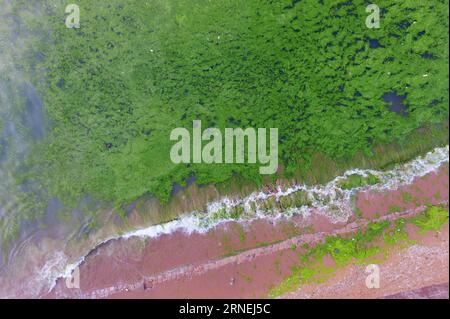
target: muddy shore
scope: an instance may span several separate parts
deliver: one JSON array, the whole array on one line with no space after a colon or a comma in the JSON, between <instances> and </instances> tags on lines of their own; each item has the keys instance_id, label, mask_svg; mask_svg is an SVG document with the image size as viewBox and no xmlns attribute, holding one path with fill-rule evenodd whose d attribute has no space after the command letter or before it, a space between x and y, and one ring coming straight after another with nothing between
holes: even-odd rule
<instances>
[{"instance_id":1,"label":"muddy shore","mask_svg":"<svg viewBox=\"0 0 450 319\"><path fill-rule=\"evenodd\" d=\"M365 227L369 221L388 219L394 221L399 218L413 216L423 211L427 205L448 205L448 163L436 171L415 179L412 184L389 191L360 191L354 201L360 216L353 215L346 223L335 223L319 212L277 220L259 219L243 223L226 222L205 233L188 233L180 231L150 239L137 237L110 241L91 252L79 267L80 279L80 289L67 289L66 278L60 278L55 287L43 298L252 298L267 297L268 290L290 275L292 266L296 264L301 245L307 243L314 245L330 234L346 234ZM299 290L282 296L288 298L379 298L393 296L414 296L413 291L431 286L445 285L449 281L448 274L448 223L438 232L431 232L421 235L415 229L409 230L415 241L414 245L396 250L381 265L381 288L369 290L365 285L365 266L352 264L340 269L326 282L302 286ZM440 296L446 295L441 291Z\"/></svg>"}]
</instances>

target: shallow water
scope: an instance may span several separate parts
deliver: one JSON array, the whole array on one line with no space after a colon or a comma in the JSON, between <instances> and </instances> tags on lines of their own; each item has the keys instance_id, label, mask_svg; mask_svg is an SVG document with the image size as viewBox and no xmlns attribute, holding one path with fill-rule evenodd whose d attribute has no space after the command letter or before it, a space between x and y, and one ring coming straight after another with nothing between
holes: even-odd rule
<instances>
[{"instance_id":1,"label":"shallow water","mask_svg":"<svg viewBox=\"0 0 450 319\"><path fill-rule=\"evenodd\" d=\"M24 88L24 94L26 98L26 109L23 120L25 126L33 139L42 139L44 136L46 124L44 114L44 108L43 103L41 99L38 95L35 88L31 84L26 84Z\"/></svg>"},{"instance_id":2,"label":"shallow water","mask_svg":"<svg viewBox=\"0 0 450 319\"><path fill-rule=\"evenodd\" d=\"M0 0L0 7L0 141L0 271L4 268L9 259L18 253L25 242L38 235L41 229L41 222L33 216L32 207L27 207L22 198L22 194L36 185L17 185L16 177L21 168L22 163L29 152L30 147L37 141L45 137L45 131L47 127L43 103L35 87L30 83L29 74L25 73L18 63L23 58L25 43L32 35L18 18L19 14L12 14L12 2L8 0ZM50 222L49 218L44 222ZM9 240L14 237L14 241Z\"/></svg>"},{"instance_id":3,"label":"shallow water","mask_svg":"<svg viewBox=\"0 0 450 319\"><path fill-rule=\"evenodd\" d=\"M185 182L186 184L185 186L181 186L181 185L177 183L173 183L172 187L171 196L173 196L181 191L182 191L188 188L188 187L196 182L196 177L191 175Z\"/></svg>"}]
</instances>

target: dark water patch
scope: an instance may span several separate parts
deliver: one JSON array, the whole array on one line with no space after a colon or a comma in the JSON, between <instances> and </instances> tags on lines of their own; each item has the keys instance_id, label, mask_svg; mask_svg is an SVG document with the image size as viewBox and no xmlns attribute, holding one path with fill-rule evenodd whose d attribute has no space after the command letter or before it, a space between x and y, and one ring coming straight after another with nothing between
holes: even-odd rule
<instances>
[{"instance_id":1,"label":"dark water patch","mask_svg":"<svg viewBox=\"0 0 450 319\"><path fill-rule=\"evenodd\" d=\"M378 48L382 47L378 40L376 39L368 39L370 48Z\"/></svg>"},{"instance_id":2,"label":"dark water patch","mask_svg":"<svg viewBox=\"0 0 450 319\"><path fill-rule=\"evenodd\" d=\"M399 23L397 25L399 29L404 30L410 27L412 23L410 21L404 20Z\"/></svg>"},{"instance_id":3,"label":"dark water patch","mask_svg":"<svg viewBox=\"0 0 450 319\"><path fill-rule=\"evenodd\" d=\"M64 84L65 84L65 80L61 78L61 80L60 78L56 84L58 88L63 88Z\"/></svg>"},{"instance_id":4,"label":"dark water patch","mask_svg":"<svg viewBox=\"0 0 450 319\"><path fill-rule=\"evenodd\" d=\"M142 199L139 198L131 203L132 204L122 205L121 207L125 214L125 217L129 217L131 214L141 202Z\"/></svg>"},{"instance_id":5,"label":"dark water patch","mask_svg":"<svg viewBox=\"0 0 450 319\"><path fill-rule=\"evenodd\" d=\"M352 1L346 1L344 2L339 3L336 5L336 9L340 9L340 8L348 6L352 4Z\"/></svg>"},{"instance_id":6,"label":"dark water patch","mask_svg":"<svg viewBox=\"0 0 450 319\"><path fill-rule=\"evenodd\" d=\"M181 185L177 183L173 183L172 187L171 196L173 196L179 192L184 190L188 188L190 185L195 183L196 181L196 177L192 175L190 175L186 180L185 182L186 186L181 186Z\"/></svg>"},{"instance_id":7,"label":"dark water patch","mask_svg":"<svg viewBox=\"0 0 450 319\"><path fill-rule=\"evenodd\" d=\"M431 107L439 104L443 101L442 97L441 99L434 99L430 102L429 106L431 106Z\"/></svg>"},{"instance_id":8,"label":"dark water patch","mask_svg":"<svg viewBox=\"0 0 450 319\"><path fill-rule=\"evenodd\" d=\"M285 10L289 10L294 8L297 3L301 2L301 0L293 0L290 2L292 3L288 5L283 8Z\"/></svg>"},{"instance_id":9,"label":"dark water patch","mask_svg":"<svg viewBox=\"0 0 450 319\"><path fill-rule=\"evenodd\" d=\"M32 138L36 140L42 139L45 135L45 121L43 103L33 86L27 84L24 88L24 92L26 100L26 110L24 116L24 122Z\"/></svg>"},{"instance_id":10,"label":"dark water patch","mask_svg":"<svg viewBox=\"0 0 450 319\"><path fill-rule=\"evenodd\" d=\"M390 103L392 104L388 107L390 111L394 112L402 116L407 116L407 110L409 106L409 105L403 103L403 102L407 96L407 94L403 95L399 95L395 92L389 92L384 94L382 98L386 102Z\"/></svg>"},{"instance_id":11,"label":"dark water patch","mask_svg":"<svg viewBox=\"0 0 450 319\"><path fill-rule=\"evenodd\" d=\"M0 163L5 162L8 156L8 146L9 148L7 141L2 137L0 137Z\"/></svg>"},{"instance_id":12,"label":"dark water patch","mask_svg":"<svg viewBox=\"0 0 450 319\"><path fill-rule=\"evenodd\" d=\"M421 57L425 59L434 59L432 60L436 59L435 55L432 53L429 52L425 52L421 54Z\"/></svg>"},{"instance_id":13,"label":"dark water patch","mask_svg":"<svg viewBox=\"0 0 450 319\"><path fill-rule=\"evenodd\" d=\"M413 38L414 41L416 41L424 35L425 35L426 31L421 31L417 33Z\"/></svg>"},{"instance_id":14,"label":"dark water patch","mask_svg":"<svg viewBox=\"0 0 450 319\"><path fill-rule=\"evenodd\" d=\"M389 33L389 37L397 39L399 39L401 36L397 34L393 33Z\"/></svg>"},{"instance_id":15,"label":"dark water patch","mask_svg":"<svg viewBox=\"0 0 450 319\"><path fill-rule=\"evenodd\" d=\"M359 48L354 52L358 53L363 52L365 51L365 47L364 46Z\"/></svg>"}]
</instances>

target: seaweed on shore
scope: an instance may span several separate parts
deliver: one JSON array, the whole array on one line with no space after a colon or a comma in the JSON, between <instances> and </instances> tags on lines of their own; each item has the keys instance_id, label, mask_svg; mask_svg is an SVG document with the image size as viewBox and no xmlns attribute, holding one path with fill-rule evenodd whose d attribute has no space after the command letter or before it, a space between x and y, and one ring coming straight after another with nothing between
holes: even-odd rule
<instances>
[{"instance_id":1,"label":"seaweed on shore","mask_svg":"<svg viewBox=\"0 0 450 319\"><path fill-rule=\"evenodd\" d=\"M412 224L417 226L422 234L427 231L439 231L444 224L448 222L449 214L448 207L436 206L430 206L423 212L411 218L400 218L392 222L386 220L382 221L370 222L367 226L364 231L359 231L348 236L329 236L325 238L323 242L313 247L305 246L306 252L299 254L299 261L297 265L292 268L291 275L287 276L280 284L272 287L268 293L268 297L278 297L295 290L308 283L318 283L323 282L330 278L337 269L341 268L353 263L359 263L366 264L370 263L372 257L380 253L388 255L391 248L398 244L401 247L407 247L415 242L410 240L406 228L406 224ZM323 264L323 257L330 256L334 262L334 266L328 266Z\"/></svg>"}]
</instances>

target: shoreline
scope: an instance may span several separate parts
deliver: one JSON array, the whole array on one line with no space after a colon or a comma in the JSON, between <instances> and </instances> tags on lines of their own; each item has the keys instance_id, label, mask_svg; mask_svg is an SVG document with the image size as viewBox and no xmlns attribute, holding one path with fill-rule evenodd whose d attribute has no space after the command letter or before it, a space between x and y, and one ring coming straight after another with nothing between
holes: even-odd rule
<instances>
[{"instance_id":1,"label":"shoreline","mask_svg":"<svg viewBox=\"0 0 450 319\"><path fill-rule=\"evenodd\" d=\"M204 258L211 258L215 254L229 255L230 260L242 258L247 253L253 255L252 251L247 252L249 247L253 246L262 246L261 249L282 244L286 236L296 238L300 229L306 237L311 230L307 221L313 221L315 228L321 228L325 233L329 232L334 228L346 223L334 223L325 216L314 213L308 216L297 215L290 218L275 220L263 220L259 219L245 223L239 223L235 221L228 221L216 227L205 233L176 231L169 234L164 234L154 239L130 236L125 239L112 241L100 247L95 251L81 264L80 270L83 275L85 266L95 273L95 268L104 269L113 261L110 260L102 266L94 266L96 258L100 258L105 251L108 251L107 255L114 257L117 253L120 255L133 247L132 251L145 251L149 245L156 245L155 249L161 254L157 257L163 263L175 258L180 264L187 264L195 270L194 264L202 261L194 258L199 256L200 252L194 253L194 256L189 256L184 253L179 258L171 257L162 252L167 249L173 253L180 251L188 251L193 253L193 249L206 250ZM425 192L424 199L428 196L432 198L431 192L437 189L429 187L430 182L426 182L427 178L435 179L439 177L440 183L435 185L441 189L443 197L443 201L433 200L433 204L448 204L448 184L442 184L448 174L448 165L444 165L440 170L440 176L433 172L428 173L425 177L415 177L415 185L405 185L399 188L400 189L409 187L411 192L415 194L417 186L422 189L427 185L427 190L430 194ZM139 290L144 286L150 286L154 285L154 280L144 281L138 279L136 284L128 287L123 286L122 288L132 291L133 287ZM359 201L358 205L362 208L367 221L371 221L371 207L368 206L364 207L364 201ZM127 265L127 261L122 261L126 264L117 265L111 268L117 267L118 272L127 272L129 268L139 267L136 265ZM259 229L263 235L257 235L263 238L249 239L250 236L255 236L256 229ZM393 204L398 201L398 188L390 193L397 194L392 199ZM391 213L388 209L383 213L387 216L393 216L400 215L403 213ZM139 259L139 253L131 253L131 259ZM56 288L61 289L62 279L60 279ZM367 198L367 194L361 191L361 197ZM118 252L115 251L115 246L120 247ZM178 245L183 246L183 249L175 247ZM169 269L169 272L174 269L166 265ZM229 236L228 240L224 240L225 236ZM242 237L248 238L242 242ZM410 203L411 208L416 204ZM95 282L95 278L91 278L92 282ZM425 182L419 182L424 178ZM128 266L124 269L122 269L124 265ZM242 248L238 249L239 246L245 246ZM376 190L373 194L378 194ZM275 242L281 240L279 244ZM149 263L148 267L152 267ZM140 267L144 267L140 263ZM162 267L161 264L157 267Z\"/></svg>"},{"instance_id":2,"label":"shoreline","mask_svg":"<svg viewBox=\"0 0 450 319\"><path fill-rule=\"evenodd\" d=\"M206 276L211 272L218 272L223 271L223 268L232 267L251 262L256 258L268 258L282 251L288 251L294 245L299 245L307 243L312 244L321 242L326 236L335 235L343 235L350 234L356 230L365 228L371 221L356 221L345 226L328 233L324 232L302 235L274 244L242 251L231 256L220 257L206 261L205 263L195 263L182 266L157 273L155 275L144 277L133 283L120 284L113 286L96 290L81 294L61 294L68 291L60 288L62 286L57 287L43 298L63 297L92 299L93 298L115 298L120 297L133 298L137 297L152 298L151 292L144 292L147 290L157 289L167 283L173 283L183 278L193 279L193 277ZM420 207L418 210L381 217L380 220L393 220L415 216L420 212L423 212L424 207ZM178 298L191 298L188 296L181 296ZM205 295L195 297L205 298ZM227 295L220 297L231 298ZM163 295L163 299L170 295ZM448 205L448 201L442 204ZM154 298L160 298L157 294ZM448 228L446 232L448 235Z\"/></svg>"},{"instance_id":3,"label":"shoreline","mask_svg":"<svg viewBox=\"0 0 450 319\"><path fill-rule=\"evenodd\" d=\"M127 232L119 236L106 239L101 242L90 251L94 251L98 247L103 245L112 240L128 239L132 237L146 237L153 238L161 235L173 233L179 230L187 232L189 234L193 232L204 233L221 224L233 221L242 222L250 222L254 219L265 218L276 220L290 215L285 212L280 212L274 216L261 214L255 214L254 218L246 219L237 219L227 218L213 222L205 227L200 226L201 221L194 215L203 213L193 212L182 214L179 218L168 223L155 225ZM209 213L219 210L223 205L230 207L234 207L243 203L247 209L249 206L248 202L254 202L261 199L266 199L271 196L277 198L287 196L299 190L306 190L302 184L295 187L289 187L283 191L281 187L277 187L277 192L268 193L260 192L254 193L242 199L235 200L225 197L222 201L209 203L206 211ZM350 175L357 173L361 174L374 173L381 173L374 170L367 170L353 169L346 172L343 176L339 176L325 185L324 190L319 188L319 192L327 191L331 188L335 188L339 181ZM399 185L411 183L412 179L425 173L422 172L417 175L412 175L402 181L388 181L379 189L375 184L374 189L379 190L394 188L398 187ZM337 220L342 222L348 220L353 213L350 207L351 194L347 194L347 197L344 199L345 203L340 198L338 201L342 208L346 210L346 216ZM441 158L442 162L438 162L438 167L443 163L448 161L448 146L445 148L438 148L436 153L441 153ZM307 210L312 208L296 210L293 214L308 214ZM67 278L73 270L69 267L62 276ZM319 208L318 212L327 215L326 208L322 207ZM416 159L410 162L414 168ZM76 266L84 261L84 256L76 265ZM447 151L447 157L443 154ZM429 168L425 174L430 172ZM435 170L432 166L431 171ZM419 160L424 157L420 156ZM331 190L332 194L335 191ZM336 217L331 215L332 218Z\"/></svg>"},{"instance_id":4,"label":"shoreline","mask_svg":"<svg viewBox=\"0 0 450 319\"><path fill-rule=\"evenodd\" d=\"M75 245L75 250L71 250L72 244L65 245L64 249L53 248L53 251L60 252L60 254L52 255L43 255L44 259L40 259L41 266L33 270L26 270L24 271L34 275L36 271L45 272L45 276L50 283L58 277L68 277L75 268L84 262L85 258L96 253L97 249L116 241L122 237L130 239L132 238L147 237L150 235L149 240L151 236L158 238L160 235L165 236L168 234L175 234L179 232L168 229L162 225L156 225L146 228L142 228L128 232L119 232L119 235L111 237L108 236L104 239L92 245L85 244L83 249L83 244L78 245L78 251ZM294 219L299 216L303 215L307 216L310 214L305 214L305 210L294 212L289 214L278 212L278 214L257 214L251 218L239 218L235 220L231 219L213 220L206 224L201 227L199 215L193 219L197 223L192 223L192 218L189 224L189 216L187 216L187 226L193 226L197 228L199 234L207 233L209 229L213 229L227 223L235 223L242 226L255 220L265 220L270 223L273 223L283 219L283 217L287 217L287 220ZM406 183L409 183L417 174L420 176L436 169L442 163L448 162L448 146L438 149L441 155L437 161L432 155L430 162L426 165L422 164L418 165L413 165L405 164L397 166L399 167L410 167L411 169L410 175L406 174L404 177L401 173L397 184L391 183L388 188L394 188ZM282 189L281 187L277 187L268 192L260 192L258 196L254 195L243 199L241 197L240 203L250 199L250 203L253 200L269 199L274 198L276 203L279 203L280 198L289 196L300 190L294 187L287 191ZM352 216L353 212L350 208L354 200L349 194L345 197L347 201L345 205L341 205L341 208L343 208L347 211L346 216L342 221ZM344 176L337 177L335 180L330 183L335 186L337 182L342 180L345 176L350 175L356 172L363 174L370 172L374 173L377 171L369 170L365 171L359 170L351 170ZM316 215L322 218L333 216L333 211L320 210L316 210ZM54 244L50 241L47 241L38 249L50 252ZM236 206L239 202L233 201L227 198L223 202L228 203L230 208ZM427 156L419 156L419 157L409 163L419 163ZM75 256L80 253L84 256L80 259L70 260L70 256ZM45 294L45 286L37 286L42 288L35 295L41 295ZM314 187L313 190L323 195L328 193ZM109 230L102 228L104 234L116 232L110 228ZM375 185L373 186L362 186L359 190L370 188L380 188ZM192 229L185 231L181 231L181 233L192 233ZM27 291L27 286L18 288L23 291ZM379 174L387 174L392 171L383 171ZM342 198L337 195L337 200L342 202ZM31 254L31 260L36 260L35 256ZM217 210L219 208L216 203L215 207L211 208ZM28 276L24 276L22 280L27 280ZM334 196L336 196L336 192L331 192ZM26 260L28 256L23 256L24 260ZM326 184L323 188L327 190ZM388 177L392 180L392 175ZM81 252L85 249L86 253ZM177 223L176 220L171 223ZM428 154L436 154L432 152ZM32 253L36 251L35 248ZM304 185L299 188L305 187ZM382 190L383 186L379 189ZM37 264L31 266L37 266ZM50 284L50 287L54 286Z\"/></svg>"}]
</instances>

